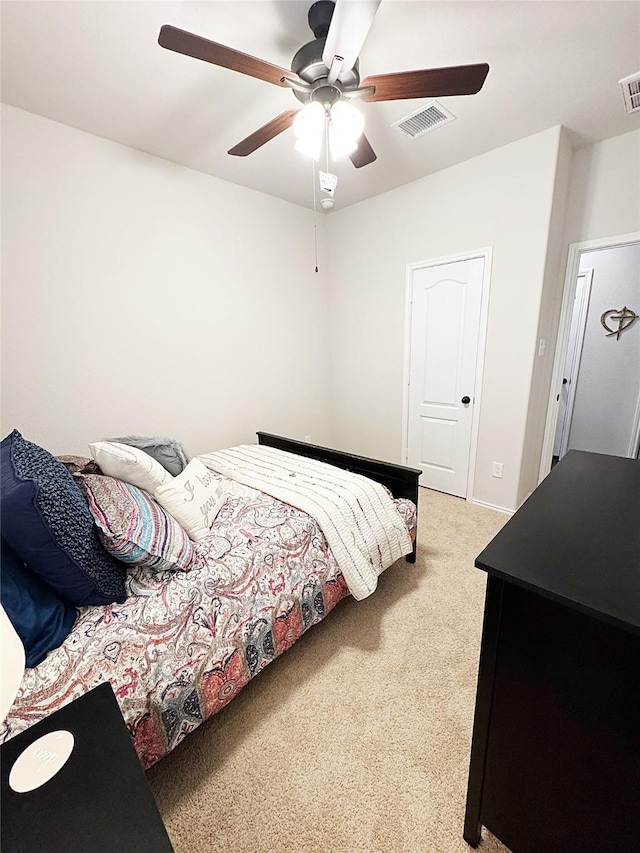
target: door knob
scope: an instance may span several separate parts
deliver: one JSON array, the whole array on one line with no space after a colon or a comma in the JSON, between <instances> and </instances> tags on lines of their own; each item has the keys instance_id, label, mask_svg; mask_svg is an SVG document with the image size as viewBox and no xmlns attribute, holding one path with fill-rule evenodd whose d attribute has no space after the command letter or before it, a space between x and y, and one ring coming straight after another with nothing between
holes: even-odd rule
<instances>
[{"instance_id":1,"label":"door knob","mask_svg":"<svg viewBox=\"0 0 640 853\"><path fill-rule=\"evenodd\" d=\"M468 396L463 396L463 397L461 400L462 403L465 404L465 405L470 403L471 401L470 397Z\"/></svg>"}]
</instances>

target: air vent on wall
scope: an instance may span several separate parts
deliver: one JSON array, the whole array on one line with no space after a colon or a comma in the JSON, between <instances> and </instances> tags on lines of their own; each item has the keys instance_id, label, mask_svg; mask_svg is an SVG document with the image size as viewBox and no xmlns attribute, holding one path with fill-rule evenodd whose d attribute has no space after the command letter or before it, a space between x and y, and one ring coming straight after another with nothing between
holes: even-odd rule
<instances>
[{"instance_id":1,"label":"air vent on wall","mask_svg":"<svg viewBox=\"0 0 640 853\"><path fill-rule=\"evenodd\" d=\"M432 100L409 115L392 124L392 126L398 128L402 133L411 138L416 138L434 130L443 125L453 121L456 117L442 106L438 101Z\"/></svg>"},{"instance_id":2,"label":"air vent on wall","mask_svg":"<svg viewBox=\"0 0 640 853\"><path fill-rule=\"evenodd\" d=\"M622 90L626 113L631 114L640 111L640 72L624 78L619 81Z\"/></svg>"}]
</instances>

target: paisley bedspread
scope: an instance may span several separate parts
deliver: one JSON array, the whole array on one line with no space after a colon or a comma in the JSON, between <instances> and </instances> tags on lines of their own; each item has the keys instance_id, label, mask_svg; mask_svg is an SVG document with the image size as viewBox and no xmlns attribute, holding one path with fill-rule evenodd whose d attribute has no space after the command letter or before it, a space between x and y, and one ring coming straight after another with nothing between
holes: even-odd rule
<instances>
[{"instance_id":1,"label":"paisley bedspread","mask_svg":"<svg viewBox=\"0 0 640 853\"><path fill-rule=\"evenodd\" d=\"M144 768L162 758L202 721L225 706L251 678L294 643L311 626L321 620L349 591L316 521L303 512L257 491L243 488L227 500L207 537L196 545L197 556L189 571L153 573L146 569L129 570L127 581L129 598L122 604L81 608L75 626L61 647L51 652L38 667L26 670L18 696L0 731L0 742L8 739L102 682L110 680ZM408 500L395 502L413 538L416 520L414 505Z\"/></svg>"}]
</instances>

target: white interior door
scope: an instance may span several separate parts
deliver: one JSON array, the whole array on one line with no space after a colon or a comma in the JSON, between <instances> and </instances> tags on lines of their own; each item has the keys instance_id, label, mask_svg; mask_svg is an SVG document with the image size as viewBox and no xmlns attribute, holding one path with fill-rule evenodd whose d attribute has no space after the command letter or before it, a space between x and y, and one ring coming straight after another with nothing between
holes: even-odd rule
<instances>
[{"instance_id":1,"label":"white interior door","mask_svg":"<svg viewBox=\"0 0 640 853\"><path fill-rule=\"evenodd\" d=\"M562 388L559 393L558 410L558 419L554 444L553 455L561 458L566 454L578 375L583 342L593 274L593 270L589 269L579 273L578 277L568 342Z\"/></svg>"},{"instance_id":2,"label":"white interior door","mask_svg":"<svg viewBox=\"0 0 640 853\"><path fill-rule=\"evenodd\" d=\"M484 258L475 258L413 269L412 273L408 410L407 464L421 469L420 485L457 496L466 497L469 471L477 355L481 313Z\"/></svg>"}]
</instances>

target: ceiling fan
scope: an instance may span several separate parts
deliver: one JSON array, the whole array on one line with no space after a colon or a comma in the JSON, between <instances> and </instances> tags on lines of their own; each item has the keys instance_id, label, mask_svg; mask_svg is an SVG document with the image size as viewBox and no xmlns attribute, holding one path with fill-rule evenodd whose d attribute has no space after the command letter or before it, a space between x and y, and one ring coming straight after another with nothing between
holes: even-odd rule
<instances>
[{"instance_id":1,"label":"ceiling fan","mask_svg":"<svg viewBox=\"0 0 640 853\"><path fill-rule=\"evenodd\" d=\"M349 102L355 99L371 102L477 94L482 87L489 70L488 63L373 75L360 80L358 57L381 0L318 0L309 8L308 21L315 38L300 48L294 56L289 70L169 25L162 25L158 40L162 47L189 56L290 89L303 105L321 104L328 119L335 104ZM305 110L298 108L286 110L230 149L227 153L237 156L247 156L291 126ZM376 160L376 155L365 135L357 131L358 137L349 156L355 167L360 168Z\"/></svg>"}]
</instances>

